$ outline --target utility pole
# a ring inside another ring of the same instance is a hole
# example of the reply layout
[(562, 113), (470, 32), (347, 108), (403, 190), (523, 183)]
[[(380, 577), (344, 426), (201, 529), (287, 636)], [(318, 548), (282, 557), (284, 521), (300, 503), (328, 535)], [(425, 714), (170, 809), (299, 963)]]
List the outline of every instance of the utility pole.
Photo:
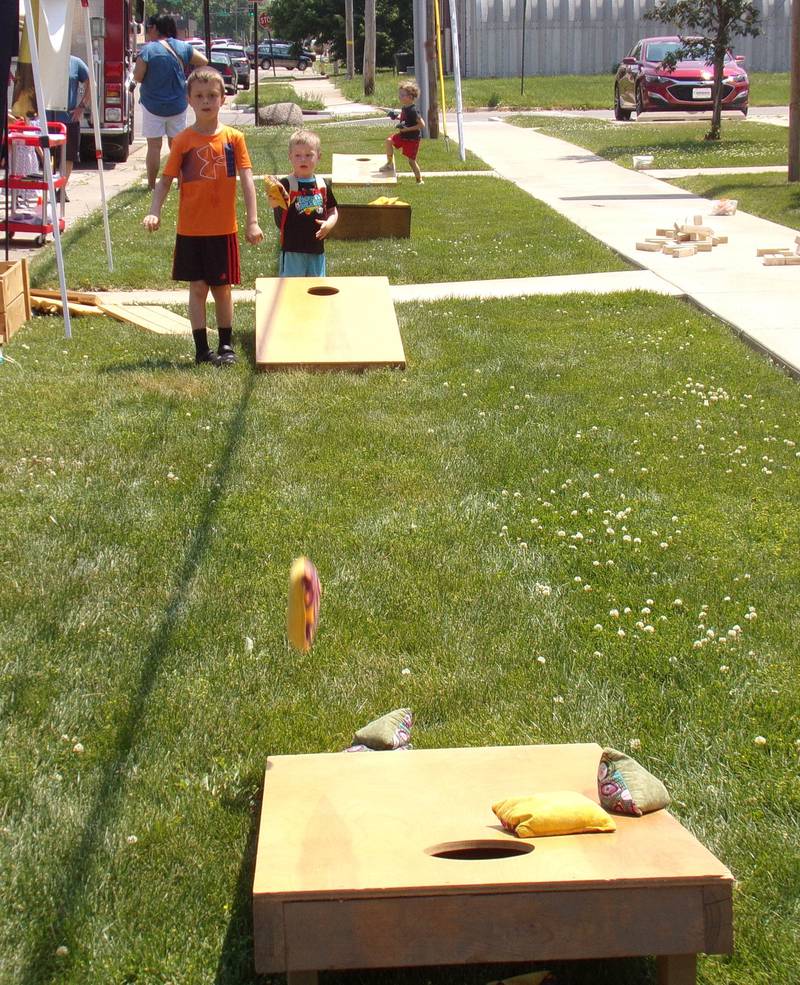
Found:
[(364, 94), (368, 96), (373, 94), (375, 83), (376, 39), (376, 5), (375, 0), (365, 0), (364, 31), (363, 76), (363, 86)]
[(354, 62), (354, 27), (353, 0), (345, 0), (346, 58), (346, 78), (349, 80), (353, 79), (355, 73)]
[(424, 46), (428, 70), (427, 74), (428, 88), (428, 112), (426, 122), (428, 136), (432, 139), (437, 139), (439, 135), (438, 71), (437, 66), (436, 47), (442, 40), (437, 38), (433, 4), (439, 0), (426, 0), (426, 29), (427, 39)]
[(800, 181), (800, 0), (793, 0), (792, 5), (791, 40), (791, 77), (790, 100), (789, 153), (788, 162), (788, 182), (795, 182)]

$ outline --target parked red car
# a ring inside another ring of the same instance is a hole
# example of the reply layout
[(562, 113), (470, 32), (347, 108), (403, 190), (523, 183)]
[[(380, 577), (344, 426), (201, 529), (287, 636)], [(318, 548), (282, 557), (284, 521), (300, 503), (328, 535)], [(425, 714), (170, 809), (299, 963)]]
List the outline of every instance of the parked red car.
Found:
[[(628, 120), (633, 112), (709, 110), (713, 107), (712, 90), (714, 67), (705, 61), (706, 55), (679, 60), (673, 69), (662, 67), (664, 57), (682, 47), (684, 43), (677, 36), (647, 38), (639, 40), (620, 64), (615, 75), (614, 92), (614, 115), (617, 120)], [(744, 56), (735, 56), (728, 51), (725, 58), (722, 103), (723, 110), (738, 110), (747, 115), (749, 95), (749, 80), (743, 65)]]

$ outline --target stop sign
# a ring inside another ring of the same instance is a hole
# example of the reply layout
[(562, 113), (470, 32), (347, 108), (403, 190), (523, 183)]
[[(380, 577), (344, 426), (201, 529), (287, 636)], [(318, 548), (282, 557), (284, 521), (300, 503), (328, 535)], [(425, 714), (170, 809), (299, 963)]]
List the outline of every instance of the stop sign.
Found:
[(258, 19), (260, 27), (267, 29), (270, 27), (270, 15), (266, 12), (261, 12)]

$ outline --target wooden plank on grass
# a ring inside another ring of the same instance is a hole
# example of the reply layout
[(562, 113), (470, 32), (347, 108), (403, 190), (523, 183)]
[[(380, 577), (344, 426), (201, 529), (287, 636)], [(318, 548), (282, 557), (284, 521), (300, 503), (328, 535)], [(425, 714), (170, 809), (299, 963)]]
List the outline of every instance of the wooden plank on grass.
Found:
[(105, 303), (98, 305), (101, 311), (113, 318), (139, 327), (156, 334), (169, 335), (183, 335), (191, 333), (191, 325), (188, 319), (176, 314), (161, 306), (151, 305), (131, 305)]
[[(67, 290), (67, 301), (74, 302), (85, 305), (99, 305), (99, 299), (97, 294), (86, 292)], [(32, 297), (47, 298), (61, 300), (61, 292), (57, 291), (32, 288), (30, 292)]]

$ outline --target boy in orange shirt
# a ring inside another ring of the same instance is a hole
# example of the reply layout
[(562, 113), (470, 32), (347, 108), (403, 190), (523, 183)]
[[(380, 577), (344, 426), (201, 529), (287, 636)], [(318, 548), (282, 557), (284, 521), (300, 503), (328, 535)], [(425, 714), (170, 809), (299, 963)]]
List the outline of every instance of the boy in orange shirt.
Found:
[[(232, 364), (237, 360), (232, 344), (233, 307), (231, 285), (240, 283), (236, 209), (237, 171), (241, 182), (247, 217), (246, 240), (253, 246), (262, 241), (263, 235), (258, 223), (256, 195), (250, 158), (241, 131), (219, 124), (218, 115), (225, 98), (223, 78), (215, 69), (203, 67), (194, 71), (187, 80), (188, 100), (195, 114), (195, 123), (174, 138), (167, 163), (153, 193), (150, 212), (143, 220), (144, 227), (152, 232), (159, 228), (161, 209), (174, 179), (179, 177), (179, 209), (172, 279), (189, 281), (189, 312), (196, 352), (195, 361), (219, 366)], [(214, 298), (219, 338), (218, 350), (214, 352), (209, 348), (206, 326), (206, 302), (209, 290)]]

